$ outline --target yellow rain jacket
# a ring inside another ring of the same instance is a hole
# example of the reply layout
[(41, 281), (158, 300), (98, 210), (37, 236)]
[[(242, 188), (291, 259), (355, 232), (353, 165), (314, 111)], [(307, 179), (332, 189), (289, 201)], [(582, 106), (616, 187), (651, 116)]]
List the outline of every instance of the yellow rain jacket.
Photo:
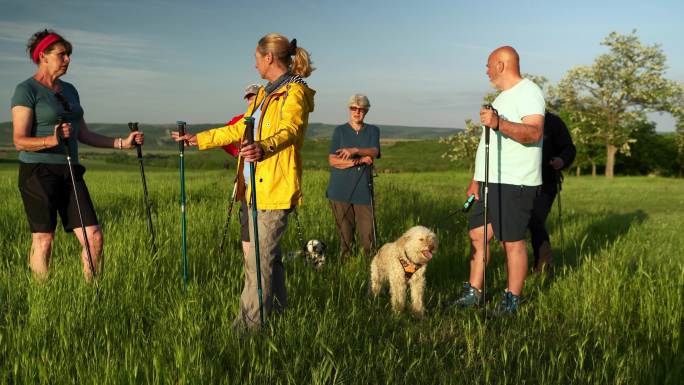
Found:
[[(264, 210), (287, 209), (302, 203), (301, 183), (302, 171), (302, 162), (301, 151), (308, 123), (308, 116), (314, 109), (314, 91), (304, 84), (294, 82), (283, 85), (264, 98), (265, 91), (262, 86), (253, 103), (249, 105), (245, 116), (251, 116), (255, 109), (263, 102), (260, 122), (255, 122), (258, 126), (254, 140), (259, 142), (264, 152), (264, 159), (255, 163), (255, 169), (257, 200), (257, 209)], [(198, 148), (202, 150), (244, 141), (246, 126), (243, 119), (234, 124), (197, 133)], [(238, 157), (238, 187), (237, 200), (246, 197), (247, 202), (251, 203), (251, 190), (244, 191), (245, 182), (243, 174), (244, 160)]]

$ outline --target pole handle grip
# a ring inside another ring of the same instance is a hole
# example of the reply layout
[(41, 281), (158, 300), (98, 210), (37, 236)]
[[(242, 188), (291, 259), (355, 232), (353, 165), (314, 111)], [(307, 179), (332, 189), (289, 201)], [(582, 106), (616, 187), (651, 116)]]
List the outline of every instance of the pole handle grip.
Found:
[[(63, 137), (60, 130), (59, 131), (58, 129), (57, 135), (58, 141), (63, 145), (65, 154), (68, 158), (70, 155), (69, 138), (67, 138)], [(64, 122), (63, 116), (58, 116), (56, 123), (56, 124), (60, 126), (61, 130), (61, 126)]]
[[(178, 121), (176, 122), (178, 130), (180, 136), (184, 136), (186, 133), (186, 122), (184, 121)], [(180, 152), (184, 152), (185, 141), (180, 141), (179, 144), (179, 150)]]
[(254, 118), (250, 116), (251, 117), (245, 117), (244, 120), (246, 128), (245, 129), (245, 139), (247, 140), (247, 144), (253, 144), (254, 142), (254, 126), (255, 120)]
[[(499, 130), (498, 129), (498, 124), (497, 122), (497, 127), (492, 128), (488, 127), (486, 127), (485, 138), (485, 142), (489, 144), (489, 138), (491, 129)], [(494, 111), (494, 112), (498, 117), (498, 110), (495, 109), (492, 104), (488, 103), (483, 105), (483, 108)]]
[[(129, 122), (128, 125), (130, 131), (133, 132), (138, 131), (138, 122)], [(134, 140), (133, 144), (134, 143), (136, 147), (138, 159), (142, 157), (141, 145), (137, 143)]]
[(483, 108), (494, 111), (498, 116), (498, 110), (496, 110), (491, 103), (488, 103), (483, 105)]
[[(60, 116), (59, 116), (56, 121), (56, 124), (60, 126), (61, 129), (61, 126), (64, 122), (63, 118)], [(60, 140), (64, 139), (59, 131), (58, 130), (57, 135)]]
[(128, 125), (130, 131), (133, 132), (138, 131), (138, 122), (129, 122)]
[(177, 121), (176, 123), (180, 136), (181, 136), (185, 135), (186, 123), (185, 121)]

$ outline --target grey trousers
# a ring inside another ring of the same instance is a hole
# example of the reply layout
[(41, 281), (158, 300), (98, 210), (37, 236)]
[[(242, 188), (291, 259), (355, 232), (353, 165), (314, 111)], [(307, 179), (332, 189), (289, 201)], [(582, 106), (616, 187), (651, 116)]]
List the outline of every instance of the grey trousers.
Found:
[[(267, 318), (271, 311), (283, 312), (287, 303), (285, 283), (285, 271), (281, 256), (280, 241), (285, 231), (287, 224), (287, 218), (292, 209), (286, 210), (257, 210), (257, 216), (261, 273), (264, 318)], [(249, 254), (244, 258), (244, 287), (240, 297), (240, 308), (237, 316), (233, 323), (233, 327), (259, 328), (260, 324), (259, 305), (257, 282), (257, 274), (253, 228), (253, 218), (250, 206), (248, 210), (250, 246)]]

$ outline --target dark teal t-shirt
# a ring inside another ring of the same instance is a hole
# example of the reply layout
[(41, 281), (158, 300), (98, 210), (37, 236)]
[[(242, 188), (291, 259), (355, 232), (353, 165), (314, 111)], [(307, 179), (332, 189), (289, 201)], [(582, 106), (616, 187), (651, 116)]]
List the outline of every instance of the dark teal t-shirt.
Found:
[[(330, 178), (326, 195), (328, 199), (336, 201), (362, 205), (370, 205), (370, 193), (367, 167), (358, 166), (345, 169), (330, 168)], [(377, 126), (365, 124), (358, 133), (347, 123), (335, 128), (332, 139), (329, 154), (334, 154), (338, 149), (343, 148), (355, 147), (360, 148), (369, 148), (374, 147), (378, 149), (378, 159), (380, 154), (379, 130)]]
[[(78, 93), (74, 86), (69, 83), (60, 80), (62, 88), (60, 93), (68, 105), (67, 107), (52, 90), (46, 87), (32, 77), (17, 85), (12, 99), (11, 106), (23, 106), (33, 109), (33, 119), (30, 136), (35, 137), (45, 137), (54, 135), (54, 128), (60, 116), (64, 122), (72, 123), (72, 132), (69, 142), (72, 158), (72, 163), (78, 164), (78, 152), (77, 139), (83, 112)], [(61, 144), (57, 146), (34, 152), (26, 151), (19, 151), (19, 161), (26, 163), (66, 164), (65, 147)]]

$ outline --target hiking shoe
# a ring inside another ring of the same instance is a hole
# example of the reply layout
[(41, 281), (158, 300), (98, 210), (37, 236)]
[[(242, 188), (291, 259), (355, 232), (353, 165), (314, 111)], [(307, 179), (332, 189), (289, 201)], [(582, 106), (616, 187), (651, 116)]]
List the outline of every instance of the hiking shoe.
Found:
[(463, 289), (460, 297), (451, 304), (460, 308), (469, 308), (483, 303), (483, 298), (482, 291), (472, 286), (468, 281), (463, 284)]
[(521, 301), (521, 297), (513, 294), (509, 291), (505, 291), (502, 300), (497, 305), (493, 312), (493, 317), (500, 317), (514, 314), (517, 312), (519, 305)]

